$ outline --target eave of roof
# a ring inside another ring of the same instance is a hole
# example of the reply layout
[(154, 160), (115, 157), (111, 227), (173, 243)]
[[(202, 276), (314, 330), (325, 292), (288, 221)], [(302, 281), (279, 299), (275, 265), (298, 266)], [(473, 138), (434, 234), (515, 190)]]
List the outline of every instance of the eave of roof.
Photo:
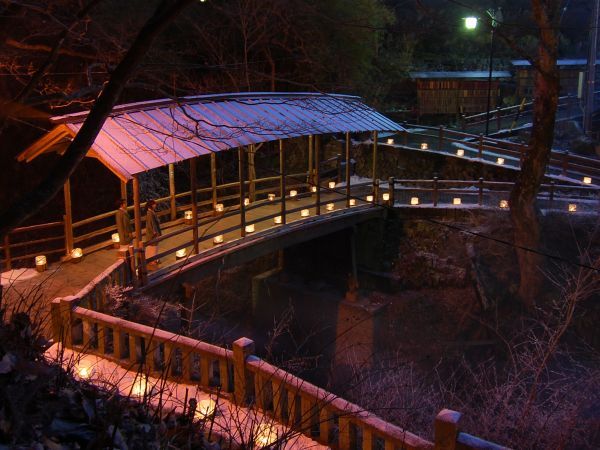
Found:
[[(363, 103), (359, 97), (345, 95), (310, 93), (238, 93), (187, 97), (175, 100), (163, 99), (116, 106), (107, 119), (92, 147), (93, 154), (121, 179), (128, 180), (136, 174), (210, 153), (252, 144), (316, 134), (371, 131), (403, 131), (402, 127)], [(86, 112), (55, 117), (50, 120), (58, 126), (48, 134), (57, 134), (57, 129), (62, 130), (63, 136), (73, 137), (78, 132), (87, 116)], [(20, 160), (28, 160), (52, 148), (44, 143), (52, 141), (46, 135), (18, 156)]]

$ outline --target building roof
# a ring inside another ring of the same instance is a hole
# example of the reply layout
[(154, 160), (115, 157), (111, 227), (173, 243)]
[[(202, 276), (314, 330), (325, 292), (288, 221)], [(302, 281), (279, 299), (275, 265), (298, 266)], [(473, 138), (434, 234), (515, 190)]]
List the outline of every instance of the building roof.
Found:
[[(587, 59), (557, 59), (557, 66), (583, 66), (587, 65)], [(527, 60), (522, 59), (518, 60), (511, 60), (511, 64), (516, 67), (524, 67), (531, 66), (531, 63)], [(599, 59), (596, 64), (600, 63)]]
[[(489, 71), (422, 71), (418, 72), (411, 72), (410, 77), (414, 79), (480, 79), (487, 80), (489, 77)], [(510, 71), (492, 71), (492, 78), (498, 79), (499, 78), (510, 78), (511, 76)]]
[[(402, 131), (402, 127), (363, 103), (359, 97), (333, 94), (303, 93), (238, 93), (230, 94), (194, 96), (175, 100), (167, 99), (121, 105), (114, 108), (87, 155), (97, 158), (122, 180), (129, 180), (136, 174), (210, 153), (252, 144), (309, 135), (346, 132), (381, 131)], [(64, 152), (69, 142), (79, 130), (87, 116), (86, 112), (51, 118), (55, 128), (19, 155), (18, 161), (29, 161), (43, 153), (51, 151)]]

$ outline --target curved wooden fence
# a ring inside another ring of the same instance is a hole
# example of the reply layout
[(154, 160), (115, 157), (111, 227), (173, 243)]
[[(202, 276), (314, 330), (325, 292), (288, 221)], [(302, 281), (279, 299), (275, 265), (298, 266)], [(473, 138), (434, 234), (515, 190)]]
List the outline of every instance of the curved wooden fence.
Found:
[(252, 406), (271, 416), (280, 423), (333, 448), (343, 450), (357, 449), (370, 450), (380, 448), (387, 450), (412, 449), (500, 449), (505, 448), (459, 431), (460, 412), (442, 410), (434, 420), (434, 442), (428, 441), (384, 420), (352, 403), (280, 369), (254, 355), (255, 347), (251, 339), (241, 338), (234, 342), (231, 350), (155, 328), (114, 317), (103, 312), (108, 288), (127, 284), (127, 266), (120, 260), (100, 275), (76, 295), (52, 300), (52, 317), (54, 338), (66, 347), (77, 351), (94, 354), (113, 361), (129, 369), (165, 378), (171, 381), (194, 384), (207, 391), (217, 391), (242, 406)]

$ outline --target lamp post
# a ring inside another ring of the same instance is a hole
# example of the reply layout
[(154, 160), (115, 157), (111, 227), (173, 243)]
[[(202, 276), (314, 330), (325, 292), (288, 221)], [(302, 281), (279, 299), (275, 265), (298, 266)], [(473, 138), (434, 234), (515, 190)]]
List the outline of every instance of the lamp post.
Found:
[[(490, 111), (491, 107), (491, 92), (493, 69), (494, 45), (494, 41), (495, 29), (502, 18), (502, 13), (500, 8), (496, 9), (489, 9), (485, 12), (488, 16), (490, 28), (490, 46), (488, 70), (488, 84), (487, 95), (486, 118), (485, 135), (487, 136), (489, 133)], [(478, 18), (473, 16), (464, 18), (466, 30), (473, 30), (477, 28), (478, 24)]]

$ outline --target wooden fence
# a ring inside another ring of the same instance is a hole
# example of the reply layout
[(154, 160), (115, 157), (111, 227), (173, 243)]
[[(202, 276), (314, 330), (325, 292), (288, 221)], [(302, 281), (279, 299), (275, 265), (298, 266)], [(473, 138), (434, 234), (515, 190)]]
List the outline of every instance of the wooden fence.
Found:
[(434, 420), (435, 441), (430, 442), (384, 420), (352, 403), (278, 368), (255, 356), (254, 342), (246, 338), (241, 338), (234, 342), (231, 350), (169, 332), (111, 316), (104, 312), (108, 287), (126, 285), (128, 281), (128, 269), (123, 261), (119, 261), (105, 271), (75, 295), (53, 300), (51, 305), (54, 340), (73, 350), (94, 354), (113, 361), (131, 370), (143, 370), (147, 373), (187, 384), (195, 384), (207, 391), (217, 391), (239, 405), (255, 407), (287, 426), (333, 448), (371, 450), (379, 447), (386, 450), (407, 449), (502, 449), (503, 447), (459, 432), (460, 413), (448, 410), (442, 410)]

